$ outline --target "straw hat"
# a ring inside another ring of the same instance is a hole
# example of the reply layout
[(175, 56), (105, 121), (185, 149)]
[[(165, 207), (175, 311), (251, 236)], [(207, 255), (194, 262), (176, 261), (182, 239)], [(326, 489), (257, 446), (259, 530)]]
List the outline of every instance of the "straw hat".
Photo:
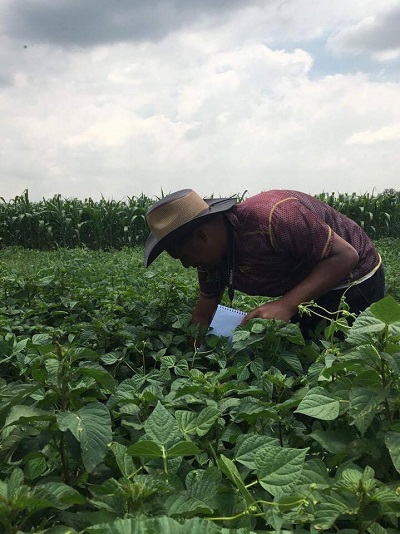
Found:
[(147, 267), (166, 249), (174, 243), (178, 242), (208, 216), (229, 210), (236, 202), (236, 198), (223, 198), (203, 199), (194, 191), (190, 189), (184, 189), (166, 196), (150, 207), (147, 213), (146, 218), (151, 231), (146, 243), (144, 252), (145, 260), (145, 266)]

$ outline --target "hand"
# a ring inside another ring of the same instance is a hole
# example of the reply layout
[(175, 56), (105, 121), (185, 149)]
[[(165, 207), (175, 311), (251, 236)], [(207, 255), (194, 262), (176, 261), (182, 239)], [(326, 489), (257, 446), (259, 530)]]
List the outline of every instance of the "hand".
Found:
[(289, 322), (292, 317), (296, 312), (297, 308), (293, 310), (293, 309), (287, 307), (282, 300), (283, 299), (279, 299), (274, 301), (266, 303), (260, 306), (245, 316), (245, 317), (241, 323), (242, 326), (246, 324), (249, 320), (256, 318), (266, 319), (270, 319), (274, 318), (285, 322)]

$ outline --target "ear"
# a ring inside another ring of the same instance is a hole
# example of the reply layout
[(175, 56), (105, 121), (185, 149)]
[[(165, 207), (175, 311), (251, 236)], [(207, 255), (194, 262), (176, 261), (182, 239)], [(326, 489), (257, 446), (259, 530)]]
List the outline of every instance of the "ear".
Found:
[(209, 237), (208, 238), (207, 227), (205, 226), (199, 226), (201, 227), (197, 227), (193, 232), (193, 235), (194, 239), (201, 243), (205, 243), (207, 242)]

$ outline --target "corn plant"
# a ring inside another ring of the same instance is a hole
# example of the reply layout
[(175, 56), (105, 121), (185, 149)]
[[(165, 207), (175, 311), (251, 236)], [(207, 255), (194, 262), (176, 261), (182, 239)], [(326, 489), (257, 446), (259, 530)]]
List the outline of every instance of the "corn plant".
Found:
[(367, 193), (363, 195), (349, 194), (322, 193), (317, 197), (347, 216), (359, 224), (367, 233), (371, 238), (392, 237), (400, 237), (400, 192), (393, 189), (386, 189), (385, 191), (377, 195)]

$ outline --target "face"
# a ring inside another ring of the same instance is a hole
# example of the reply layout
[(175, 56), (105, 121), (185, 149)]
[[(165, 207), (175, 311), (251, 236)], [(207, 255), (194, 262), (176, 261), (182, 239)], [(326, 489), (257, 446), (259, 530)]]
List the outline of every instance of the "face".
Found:
[(185, 268), (192, 267), (196, 268), (200, 266), (206, 268), (211, 268), (216, 267), (222, 258), (222, 253), (219, 246), (209, 238), (208, 233), (201, 228), (197, 228), (190, 235), (184, 238), (181, 242), (170, 247), (167, 251), (172, 258), (180, 260), (182, 264)]

